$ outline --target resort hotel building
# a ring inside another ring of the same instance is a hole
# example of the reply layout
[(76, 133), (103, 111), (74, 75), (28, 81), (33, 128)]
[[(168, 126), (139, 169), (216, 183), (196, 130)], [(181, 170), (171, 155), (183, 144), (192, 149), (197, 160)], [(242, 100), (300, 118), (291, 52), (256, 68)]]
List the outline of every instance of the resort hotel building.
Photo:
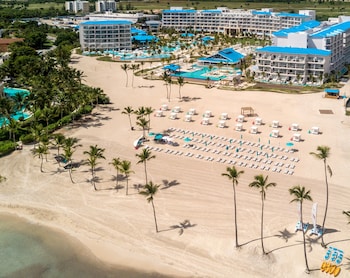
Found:
[(93, 51), (97, 50), (101, 51), (108, 50), (132, 50), (131, 29), (131, 22), (124, 20), (111, 20), (105, 21), (101, 21), (87, 21), (80, 23), (79, 28), (80, 43), (82, 51)]
[(181, 7), (171, 7), (171, 8), (162, 12), (162, 28), (173, 28), (177, 31), (191, 31), (215, 33), (236, 34), (254, 34), (262, 36), (271, 36), (272, 33), (281, 29), (300, 25), (301, 23), (315, 19), (315, 11), (309, 10), (305, 10), (301, 11), (297, 14), (293, 13), (277, 12), (273, 12), (272, 9), (252, 10), (248, 10), (236, 9), (232, 10), (225, 7), (218, 7), (217, 9), (209, 10), (202, 10), (184, 9)]
[(296, 27), (281, 30), (272, 34), (272, 46), (268, 46), (256, 49), (256, 54), (255, 79), (260, 81), (267, 82), (307, 85), (321, 85), (326, 80), (333, 75), (339, 77), (343, 75), (347, 70), (346, 65), (350, 63), (350, 20), (330, 25), (328, 22), (321, 23), (316, 21), (307, 22)]

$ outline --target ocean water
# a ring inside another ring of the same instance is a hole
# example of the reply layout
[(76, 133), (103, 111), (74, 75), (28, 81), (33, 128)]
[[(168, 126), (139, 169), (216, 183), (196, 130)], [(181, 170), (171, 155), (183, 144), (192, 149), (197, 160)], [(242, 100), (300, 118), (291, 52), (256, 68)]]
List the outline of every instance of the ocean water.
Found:
[(168, 277), (155, 273), (144, 273), (129, 269), (113, 267), (102, 263), (87, 250), (83, 245), (67, 235), (39, 225), (32, 224), (20, 218), (7, 215), (0, 215), (0, 278), (52, 278), (61, 277), (68, 278), (72, 277), (77, 278), (81, 277), (88, 278), (100, 277), (141, 278), (164, 278)]

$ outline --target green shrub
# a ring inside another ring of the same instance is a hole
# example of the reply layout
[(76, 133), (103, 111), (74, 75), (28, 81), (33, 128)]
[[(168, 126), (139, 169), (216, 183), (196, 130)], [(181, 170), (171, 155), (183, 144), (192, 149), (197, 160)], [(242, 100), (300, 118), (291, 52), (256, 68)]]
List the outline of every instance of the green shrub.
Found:
[(25, 144), (29, 144), (35, 142), (35, 137), (31, 134), (25, 134), (21, 136), (20, 137), (20, 141), (24, 142), (22, 143)]
[(14, 151), (16, 147), (16, 143), (15, 143), (12, 141), (6, 140), (8, 141), (1, 141), (0, 144), (0, 156), (3, 156), (9, 154)]

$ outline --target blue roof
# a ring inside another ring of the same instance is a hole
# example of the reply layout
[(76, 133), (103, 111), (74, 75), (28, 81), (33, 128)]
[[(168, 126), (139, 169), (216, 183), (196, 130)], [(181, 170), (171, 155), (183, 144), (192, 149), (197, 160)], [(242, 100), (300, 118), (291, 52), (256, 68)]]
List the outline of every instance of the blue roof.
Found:
[(310, 36), (313, 38), (321, 38), (330, 37), (338, 34), (344, 32), (350, 28), (350, 21), (347, 21), (345, 22), (333, 25), (327, 28), (315, 33)]
[(252, 11), (252, 14), (255, 15), (270, 15), (273, 13), (266, 11)]
[(123, 24), (127, 24), (131, 25), (132, 23), (131, 21), (123, 20), (103, 20), (101, 21), (86, 21), (79, 24), (84, 25), (114, 25)]
[(169, 9), (171, 10), (163, 10), (163, 13), (194, 13), (197, 11), (195, 10), (173, 10)]
[(287, 47), (267, 46), (265, 47), (256, 49), (257, 52), (266, 52), (279, 53), (292, 54), (313, 55), (328, 56), (332, 53), (331, 52), (330, 50), (323, 50), (312, 48), (305, 48)]
[(300, 25), (285, 29), (282, 29), (273, 33), (274, 36), (279, 37), (286, 37), (288, 34), (293, 33), (302, 32), (316, 27), (320, 25), (320, 22), (315, 20), (311, 20), (313, 21), (308, 21), (300, 24)]
[(223, 12), (221, 10), (213, 9), (211, 10), (203, 10), (200, 12), (207, 13), (216, 13), (220, 14)]
[(181, 68), (179, 67), (181, 66), (174, 64), (171, 64), (164, 66), (163, 69), (167, 69), (171, 71), (176, 71)]
[(234, 63), (238, 63), (244, 56), (244, 55), (238, 52), (237, 52), (231, 48), (227, 48), (220, 51), (216, 54), (212, 56), (200, 58), (197, 60), (204, 61), (205, 61), (217, 63), (230, 63), (230, 64)]
[(146, 35), (147, 35), (147, 32), (143, 30), (133, 27), (131, 27), (131, 34)]
[(339, 92), (339, 89), (334, 89), (326, 88), (325, 91), (326, 93), (339, 94), (340, 90)]
[(143, 42), (143, 43), (145, 42), (156, 41), (159, 39), (155, 36), (149, 35), (135, 35), (137, 36), (133, 36), (132, 39), (139, 42)]
[(287, 17), (296, 17), (305, 18), (308, 16), (301, 14), (292, 13), (280, 12), (282, 13), (277, 13), (276, 16)]
[(206, 36), (202, 38), (202, 41), (209, 41), (214, 40), (214, 38), (210, 36)]

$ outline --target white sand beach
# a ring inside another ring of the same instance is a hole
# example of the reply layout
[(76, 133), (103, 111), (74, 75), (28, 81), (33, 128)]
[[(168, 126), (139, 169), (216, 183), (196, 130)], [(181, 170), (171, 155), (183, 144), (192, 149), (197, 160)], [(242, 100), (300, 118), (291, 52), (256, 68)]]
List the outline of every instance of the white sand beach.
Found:
[[(40, 173), (40, 160), (31, 154), (31, 146), (24, 146), (23, 150), (1, 158), (0, 173), (8, 179), (0, 186), (0, 212), (16, 214), (38, 224), (58, 229), (78, 239), (100, 260), (110, 264), (126, 266), (147, 272), (157, 272), (177, 277), (327, 277), (319, 269), (326, 251), (315, 236), (308, 236), (307, 250), (311, 275), (304, 274), (305, 267), (301, 232), (294, 233), (298, 218), (297, 207), (287, 189), (299, 184), (311, 190), (312, 202), (304, 202), (304, 219), (311, 224), (311, 209), (313, 201), (318, 203), (317, 224), (322, 224), (325, 202), (325, 190), (323, 162), (310, 155), (320, 144), (331, 147), (329, 162), (334, 174), (329, 180), (329, 205), (326, 226), (325, 242), (344, 251), (340, 277), (350, 277), (350, 226), (342, 211), (349, 210), (350, 120), (344, 113), (344, 100), (322, 98), (323, 93), (296, 95), (251, 91), (227, 91), (196, 85), (185, 84), (180, 90), (186, 101), (178, 101), (178, 85), (172, 85), (172, 97), (169, 103), (166, 98), (166, 89), (163, 81), (145, 80), (136, 76), (131, 88), (131, 70), (129, 74), (129, 87), (125, 86), (126, 76), (119, 63), (101, 62), (92, 57), (73, 55), (72, 66), (84, 72), (84, 84), (102, 88), (113, 104), (96, 108), (90, 120), (61, 131), (65, 136), (76, 137), (82, 145), (73, 156), (74, 162), (84, 159), (83, 151), (96, 144), (105, 150), (106, 160), (100, 160), (97, 185), (98, 191), (94, 191), (89, 181), (91, 175), (88, 166), (84, 165), (72, 172), (76, 184), (71, 183), (68, 172), (55, 162), (53, 149), (43, 167), (44, 173)], [(156, 157), (147, 163), (148, 178), (161, 186), (154, 200), (160, 232), (156, 233), (151, 205), (137, 191), (136, 186), (144, 183), (144, 165), (138, 164), (133, 143), (142, 133), (131, 118), (136, 129), (131, 132), (128, 117), (120, 113), (126, 107), (150, 106), (158, 110), (165, 102), (171, 109), (176, 106), (182, 107), (177, 120), (169, 120), (170, 110), (164, 112), (165, 117), (151, 117), (151, 131), (156, 133), (172, 127), (177, 130), (171, 133), (180, 146), (156, 145), (151, 139), (147, 144), (162, 151), (151, 150)], [(235, 166), (245, 172), (240, 179), (237, 191), (238, 239), (242, 247), (235, 249), (232, 183), (223, 175), (230, 160), (245, 161), (246, 166)], [(277, 186), (267, 191), (264, 215), (264, 244), (268, 255), (262, 256), (260, 237), (261, 201), (259, 190), (248, 187), (254, 176), (261, 173), (269, 176), (269, 182), (276, 182)], [(131, 160), (133, 172), (129, 181), (129, 196), (125, 195), (125, 181), (118, 181), (123, 188), (114, 191), (116, 170), (109, 164), (114, 157)], [(249, 134), (254, 117), (246, 117), (242, 132), (235, 131), (236, 119), (243, 107), (252, 107), (265, 124), (259, 127), (260, 134)], [(297, 153), (284, 152), (293, 134), (299, 132), (303, 141), (294, 143)], [(279, 138), (270, 138), (272, 120), (279, 120)], [(208, 109), (212, 112), (211, 125), (201, 125), (202, 114)], [(183, 135), (193, 138), (192, 143), (201, 150), (184, 148)], [(219, 116), (225, 112), (229, 117), (226, 128), (218, 128)], [(193, 107), (197, 112), (192, 122), (184, 122), (186, 112)], [(314, 135), (307, 132), (314, 126), (319, 127), (321, 134)], [(294, 123), (298, 123), (301, 130), (294, 132), (288, 129)], [(184, 228), (179, 224), (188, 219), (191, 225)], [(350, 87), (348, 83), (341, 91), (349, 94)], [(242, 158), (233, 158), (238, 147)], [(265, 154), (255, 154), (260, 151), (277, 157), (267, 158)], [(332, 114), (321, 114), (319, 110), (331, 110)], [(294, 174), (284, 174), (286, 168)], [(261, 166), (269, 167), (269, 170), (261, 170)], [(194, 156), (185, 156), (190, 151)], [(279, 173), (272, 168), (282, 169)], [(223, 154), (230, 151), (230, 157)], [(213, 157), (212, 161), (207, 160), (208, 156)], [(259, 168), (249, 167), (250, 163)], [(199, 154), (205, 158), (196, 158)], [(226, 160), (223, 164), (218, 159)], [(240, 144), (240, 140), (248, 143)], [(221, 153), (213, 153), (214, 149)]]

